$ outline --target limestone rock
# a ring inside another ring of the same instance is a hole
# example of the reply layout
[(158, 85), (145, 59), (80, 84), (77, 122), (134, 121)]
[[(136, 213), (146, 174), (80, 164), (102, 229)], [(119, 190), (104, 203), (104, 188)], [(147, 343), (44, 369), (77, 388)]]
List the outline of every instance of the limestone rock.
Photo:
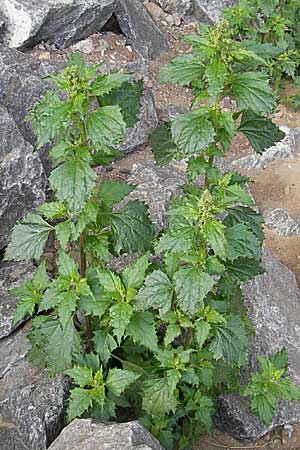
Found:
[[(60, 378), (50, 379), (45, 371), (32, 366), (24, 359), (30, 345), (26, 338), (27, 326), (14, 334), (0, 341), (0, 430), (2, 422), (13, 424), (22, 437), (23, 446), (15, 449), (20, 450), (45, 450), (61, 431), (64, 421), (66, 392), (68, 388), (68, 382)], [(0, 441), (0, 449), (4, 448), (5, 441)], [(7, 439), (4, 434), (0, 433), (0, 439)]]
[(193, 11), (193, 1), (191, 0), (156, 0), (156, 3), (161, 6), (161, 8), (165, 11), (169, 13), (178, 13), (182, 15), (191, 15)]
[(35, 271), (35, 268), (32, 263), (24, 262), (19, 263), (4, 263), (0, 264), (0, 339), (7, 336), (12, 333), (15, 327), (12, 326), (12, 320), (16, 305), (17, 305), (18, 299), (8, 292), (14, 288), (18, 287), (25, 279), (30, 279)]
[(87, 419), (76, 419), (67, 426), (49, 448), (49, 450), (164, 450), (155, 438), (137, 422), (119, 423), (102, 423)]
[[(249, 368), (242, 377), (246, 380), (250, 373), (257, 369), (257, 356), (270, 356), (285, 347), (289, 354), (289, 373), (293, 382), (299, 385), (300, 381), (300, 326), (299, 322), (300, 310), (300, 292), (296, 282), (295, 275), (286, 267), (282, 265), (270, 250), (264, 250), (263, 257), (263, 262), (266, 272), (243, 286), (244, 301), (248, 315), (253, 325), (254, 333), (250, 340), (249, 347)], [(300, 422), (300, 402), (280, 401), (275, 416), (271, 425), (267, 427), (263, 425), (257, 417), (252, 415), (249, 410), (247, 400), (236, 394), (222, 395), (217, 402), (216, 424), (221, 430), (226, 431), (239, 440), (244, 441), (254, 441), (273, 429), (286, 424), (296, 423)]]
[(290, 214), (288, 210), (283, 208), (277, 208), (268, 210), (264, 213), (264, 217), (265, 225), (271, 230), (275, 232), (281, 236), (300, 236), (300, 225), (299, 220), (295, 220)]
[(222, 10), (227, 7), (233, 6), (236, 2), (236, 0), (194, 0), (194, 9), (193, 16), (198, 20), (205, 23), (210, 24), (214, 24), (218, 22), (221, 18)]
[(13, 227), (15, 223), (27, 213), (45, 200), (45, 189), (46, 183), (44, 171), (39, 155), (33, 152), (32, 146), (24, 140), (17, 126), (12, 117), (5, 108), (0, 106), (0, 138), (1, 142), (0, 147), (0, 249), (4, 247), (7, 242)]

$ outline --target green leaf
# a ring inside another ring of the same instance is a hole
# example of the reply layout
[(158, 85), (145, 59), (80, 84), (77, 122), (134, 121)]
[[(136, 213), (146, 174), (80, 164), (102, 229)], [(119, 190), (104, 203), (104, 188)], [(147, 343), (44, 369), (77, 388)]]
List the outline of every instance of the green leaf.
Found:
[(84, 310), (87, 315), (93, 316), (101, 318), (111, 304), (112, 300), (110, 296), (103, 292), (103, 295), (98, 295), (96, 299), (94, 296), (81, 296), (79, 302), (78, 307), (83, 310)]
[(117, 348), (117, 344), (113, 337), (108, 333), (104, 331), (100, 330), (98, 330), (94, 332), (94, 336), (93, 341), (95, 345), (95, 349), (104, 365), (106, 365), (111, 356), (112, 351), (116, 349)]
[(90, 397), (90, 391), (82, 388), (75, 388), (71, 390), (71, 391), (68, 403), (68, 421), (72, 421), (73, 419), (77, 417), (81, 417), (83, 413), (89, 409), (92, 405), (92, 400)]
[(55, 193), (60, 202), (66, 202), (70, 210), (75, 211), (80, 211), (84, 206), (91, 194), (92, 190), (96, 186), (97, 177), (96, 173), (91, 169), (88, 163), (78, 159), (73, 159), (60, 165), (52, 171), (49, 180), (51, 188)]
[(77, 366), (72, 368), (65, 371), (65, 374), (72, 378), (75, 384), (79, 385), (80, 387), (91, 386), (93, 383), (93, 374), (92, 369), (88, 367)]
[(258, 213), (254, 210), (248, 207), (242, 206), (238, 206), (226, 209), (228, 213), (223, 222), (226, 227), (230, 227), (237, 224), (243, 223), (247, 225), (260, 241), (264, 241), (264, 235), (262, 227), (263, 219), (262, 215)]
[(209, 350), (213, 353), (215, 360), (223, 359), (228, 365), (239, 364), (245, 362), (247, 357), (247, 352), (248, 342), (244, 327), (239, 317), (235, 316), (228, 319), (226, 324), (221, 324), (216, 327), (216, 333), (215, 337), (209, 346)]
[(175, 338), (177, 338), (181, 333), (181, 328), (179, 325), (175, 324), (171, 324), (167, 326), (165, 335), (164, 340), (164, 345), (167, 346), (173, 342)]
[(261, 253), (261, 246), (260, 242), (249, 228), (249, 227), (243, 224), (237, 224), (225, 230), (225, 234), (227, 242), (226, 245), (226, 250), (227, 258), (232, 261), (240, 257), (259, 258)]
[(46, 289), (48, 285), (49, 281), (48, 275), (47, 274), (46, 265), (45, 261), (42, 261), (40, 265), (38, 267), (31, 281), (32, 281), (33, 287), (39, 291), (42, 291)]
[(132, 74), (121, 73), (117, 72), (118, 73), (107, 74), (103, 74), (94, 79), (90, 86), (90, 90), (89, 92), (91, 96), (99, 96), (101, 97), (109, 93), (114, 89), (118, 88), (121, 86), (132, 77)]
[(255, 278), (256, 276), (264, 273), (264, 270), (260, 264), (259, 260), (253, 259), (240, 257), (231, 262), (228, 261), (226, 264), (226, 271), (229, 277), (232, 277), (239, 280), (243, 282), (249, 281), (251, 279)]
[(205, 173), (206, 167), (207, 167), (207, 163), (204, 157), (194, 157), (189, 159), (187, 163), (188, 165), (187, 170), (187, 174), (189, 181), (192, 181), (200, 175), (200, 174)]
[(100, 165), (105, 167), (110, 165), (110, 164), (116, 160), (120, 160), (124, 157), (124, 153), (123, 153), (112, 147), (108, 147), (103, 145), (98, 144), (94, 144), (95, 149), (95, 153), (92, 155), (93, 161), (93, 165), (98, 166)]
[(121, 303), (117, 303), (110, 308), (110, 312), (111, 324), (113, 328), (114, 335), (117, 337), (117, 341), (120, 346), (122, 338), (125, 334), (126, 329), (128, 325), (133, 314), (133, 309), (131, 305), (127, 303), (123, 302)]
[(200, 308), (204, 306), (204, 299), (211, 290), (215, 283), (214, 279), (211, 276), (197, 268), (189, 268), (185, 269), (181, 269), (174, 274), (175, 288), (179, 306), (183, 312), (189, 315), (195, 314)]
[(288, 367), (289, 357), (288, 352), (286, 348), (284, 348), (280, 351), (276, 352), (276, 354), (270, 358), (271, 361), (275, 368), (279, 370), (282, 369), (287, 369)]
[(64, 205), (59, 202), (48, 202), (43, 204), (38, 207), (38, 212), (42, 215), (48, 220), (52, 220), (61, 219), (65, 217), (67, 213), (67, 211)]
[(172, 230), (167, 230), (162, 236), (159, 240), (157, 247), (157, 253), (161, 253), (165, 252), (170, 253), (174, 253), (187, 252), (191, 248), (195, 232), (193, 227), (188, 225), (189, 226), (185, 226)]
[(255, 397), (251, 399), (251, 409), (263, 422), (267, 427), (271, 424), (274, 416), (276, 412), (276, 403), (275, 396), (267, 395), (263, 393), (258, 393)]
[(123, 285), (119, 276), (108, 270), (97, 270), (97, 273), (99, 282), (106, 292), (110, 294), (112, 298), (116, 299), (117, 300), (122, 300), (122, 299), (124, 295), (124, 289)]
[(59, 320), (63, 328), (65, 328), (71, 319), (76, 308), (77, 304), (78, 297), (74, 291), (67, 291), (69, 292), (64, 292), (59, 295), (59, 303), (57, 307), (58, 314), (59, 318)]
[(105, 383), (108, 390), (114, 395), (119, 396), (135, 381), (140, 377), (140, 375), (131, 371), (126, 370), (122, 369), (114, 368), (109, 370), (107, 378)]
[(144, 383), (145, 388), (144, 388), (142, 396), (142, 407), (145, 412), (151, 417), (159, 417), (164, 418), (167, 414), (171, 412), (175, 413), (177, 407), (178, 401), (177, 394), (176, 390), (173, 385), (170, 386), (167, 378), (160, 379), (156, 379), (150, 380)]
[(57, 237), (58, 240), (63, 250), (64, 249), (65, 250), (70, 239), (72, 232), (72, 226), (70, 221), (65, 221), (60, 223), (55, 226), (55, 230)]
[(188, 86), (194, 81), (200, 78), (202, 78), (205, 67), (204, 64), (192, 55), (188, 54), (190, 55), (185, 55), (175, 58), (168, 64), (159, 72), (158, 79), (161, 83), (170, 82), (176, 83), (182, 86)]
[(134, 343), (142, 345), (151, 350), (155, 350), (157, 347), (157, 337), (155, 328), (154, 317), (150, 312), (146, 311), (142, 312), (135, 312), (131, 318), (130, 322), (127, 328), (127, 333), (132, 339)]
[(101, 184), (99, 190), (98, 195), (100, 200), (104, 202), (107, 206), (111, 206), (117, 204), (133, 191), (135, 188), (135, 186), (125, 183), (113, 180), (111, 181), (105, 182)]
[(202, 348), (205, 342), (209, 336), (210, 334), (211, 327), (209, 323), (205, 322), (202, 320), (198, 320), (195, 324), (194, 328), (196, 341), (200, 349)]
[(149, 252), (148, 252), (136, 260), (130, 266), (125, 268), (122, 273), (122, 279), (126, 289), (131, 288), (136, 289), (140, 288), (144, 280), (146, 271), (149, 265)]
[(238, 131), (242, 132), (248, 139), (250, 143), (256, 152), (260, 154), (265, 150), (274, 145), (285, 137), (285, 133), (278, 128), (270, 119), (263, 117), (253, 112), (248, 110), (243, 112), (242, 119)]
[(214, 99), (216, 98), (218, 94), (222, 92), (228, 72), (226, 66), (221, 59), (213, 59), (208, 65), (205, 71), (205, 77), (207, 81), (208, 85), (208, 92), (211, 98)]
[(149, 219), (148, 214), (148, 210), (145, 204), (137, 200), (129, 201), (127, 205), (121, 209), (112, 213), (111, 217), (112, 219), (112, 228), (113, 238), (116, 244), (116, 250), (119, 254), (121, 251), (130, 253), (139, 252), (144, 252), (148, 250), (151, 244), (151, 242), (154, 236), (154, 226)]
[(66, 253), (60, 249), (57, 260), (58, 269), (60, 274), (66, 276), (71, 276), (75, 274), (77, 275), (78, 273), (78, 269), (76, 264), (73, 258)]
[(7, 247), (4, 260), (23, 261), (33, 259), (33, 258), (38, 260), (41, 256), (48, 239), (49, 234), (53, 227), (43, 220), (42, 217), (37, 214), (29, 213), (22, 221), (14, 226), (10, 242)]
[(120, 108), (119, 106), (104, 106), (93, 112), (89, 116), (87, 122), (87, 136), (94, 144), (97, 143), (107, 146), (115, 146), (119, 144), (122, 140), (126, 129), (126, 125), (123, 119)]
[(204, 234), (207, 242), (214, 252), (214, 254), (222, 259), (226, 258), (226, 248), (225, 227), (222, 223), (216, 220), (211, 220), (206, 223), (203, 229)]
[(200, 108), (200, 109), (176, 116), (173, 120), (171, 128), (173, 139), (181, 151), (185, 154), (192, 154), (197, 153), (197, 151), (206, 149), (210, 143), (214, 142), (215, 132), (214, 127), (210, 121), (206, 108)]
[(146, 277), (144, 285), (140, 290), (137, 295), (135, 299), (135, 303), (136, 309), (144, 311), (151, 308), (154, 309), (161, 309), (162, 314), (168, 311), (171, 307), (173, 296), (174, 289), (172, 284), (167, 275), (163, 272), (159, 270), (156, 270)]
[(171, 123), (163, 123), (154, 130), (150, 136), (149, 140), (149, 144), (151, 148), (156, 164), (160, 167), (166, 165), (174, 159), (175, 159), (178, 152), (176, 144), (174, 143), (171, 131)]
[(143, 82), (144, 81), (140, 80), (135, 82), (124, 82), (120, 88), (115, 89), (101, 99), (101, 103), (105, 105), (117, 105), (120, 107), (122, 115), (127, 127), (130, 128), (134, 126), (138, 122), (139, 118), (140, 109), (141, 103), (141, 98), (143, 91)]
[(260, 72), (248, 72), (244, 73), (240, 73), (233, 75), (232, 82), (233, 91), (237, 102), (238, 108), (242, 110), (244, 109), (253, 111), (256, 113), (267, 114), (273, 112), (275, 105), (275, 97), (271, 88), (268, 83), (268, 79), (266, 75)]
[(242, 203), (246, 205), (253, 205), (253, 201), (249, 194), (238, 184), (232, 184), (227, 187), (225, 191), (226, 192), (226, 196), (224, 199), (224, 206), (229, 205), (233, 203)]

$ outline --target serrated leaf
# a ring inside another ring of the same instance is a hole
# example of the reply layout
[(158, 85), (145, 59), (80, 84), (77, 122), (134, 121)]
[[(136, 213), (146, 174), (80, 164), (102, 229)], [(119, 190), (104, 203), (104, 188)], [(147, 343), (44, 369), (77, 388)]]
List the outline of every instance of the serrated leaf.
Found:
[(97, 177), (96, 173), (91, 169), (88, 163), (79, 159), (73, 159), (63, 163), (53, 170), (49, 178), (51, 188), (55, 193), (60, 202), (66, 202), (70, 210), (75, 211), (80, 211), (84, 206), (91, 194), (92, 190), (96, 186)]
[(207, 167), (207, 163), (204, 157), (194, 157), (189, 159), (188, 161), (187, 174), (189, 181), (192, 181), (200, 175), (200, 174), (205, 173), (206, 167)]
[(106, 379), (105, 384), (108, 390), (114, 395), (119, 396), (135, 381), (140, 377), (140, 375), (131, 371), (117, 368), (109, 369), (108, 375)]
[(60, 250), (58, 256), (57, 261), (58, 269), (60, 274), (66, 276), (71, 276), (75, 274), (78, 274), (78, 269), (74, 259), (65, 252), (62, 250)]
[(248, 281), (256, 277), (256, 276), (264, 273), (264, 270), (259, 261), (260, 260), (240, 257), (231, 262), (228, 261), (226, 264), (226, 271), (229, 276), (244, 282)]
[(98, 192), (98, 196), (100, 200), (104, 202), (107, 206), (111, 206), (121, 201), (135, 189), (135, 186), (125, 183), (113, 180), (111, 181), (105, 182), (101, 184)]
[(140, 290), (137, 295), (135, 299), (135, 305), (136, 309), (144, 311), (151, 308), (154, 309), (161, 309), (162, 314), (168, 311), (171, 307), (173, 297), (174, 289), (172, 284), (170, 280), (167, 275), (163, 272), (159, 270), (156, 270), (146, 277), (144, 285)]
[(125, 334), (126, 329), (128, 325), (133, 314), (133, 310), (132, 306), (128, 303), (122, 302), (114, 304), (111, 308), (109, 312), (114, 334), (117, 338), (117, 342), (121, 345), (121, 341)]
[(226, 192), (226, 196), (223, 201), (224, 201), (224, 205), (229, 205), (233, 203), (242, 203), (246, 205), (253, 205), (254, 203), (252, 199), (249, 194), (245, 191), (245, 189), (238, 184), (232, 184), (227, 187), (225, 191)]
[(167, 378), (158, 379), (150, 380), (144, 383), (145, 387), (142, 394), (142, 407), (145, 412), (151, 417), (158, 417), (164, 418), (167, 414), (171, 412), (175, 413), (178, 401), (177, 394), (176, 390), (173, 385), (170, 386)]
[(67, 213), (67, 211), (64, 205), (59, 202), (48, 202), (43, 204), (38, 207), (38, 212), (42, 215), (48, 220), (51, 220), (60, 219), (64, 218)]
[(237, 224), (225, 230), (225, 234), (227, 242), (226, 245), (226, 250), (227, 258), (232, 261), (240, 257), (259, 258), (261, 253), (261, 246), (260, 242), (249, 228), (249, 227), (243, 224)]
[(151, 350), (155, 350), (157, 347), (157, 337), (155, 328), (154, 317), (149, 311), (145, 311), (143, 312), (135, 312), (133, 315), (127, 328), (127, 333), (132, 339), (134, 343), (140, 344)]
[(284, 348), (280, 351), (276, 352), (276, 354), (270, 358), (271, 361), (275, 368), (279, 370), (282, 369), (287, 369), (288, 367), (289, 357), (288, 352), (286, 348)]
[(197, 153), (197, 151), (206, 149), (209, 144), (213, 142), (215, 135), (215, 131), (213, 126), (209, 119), (207, 109), (201, 107), (200, 109), (176, 116), (172, 122), (171, 128), (173, 139), (181, 151), (185, 154), (192, 154)]
[(101, 318), (111, 304), (112, 301), (111, 296), (109, 296), (103, 292), (103, 295), (97, 296), (97, 299), (93, 296), (84, 296), (80, 297), (79, 303), (78, 305), (80, 309), (84, 310), (87, 315), (93, 316)]
[(118, 253), (122, 251), (131, 253), (138, 252), (144, 252), (148, 250), (154, 237), (154, 226), (151, 222), (148, 216), (148, 210), (145, 204), (137, 200), (129, 201), (127, 205), (121, 209), (112, 213), (111, 217), (112, 221), (112, 230), (113, 238), (116, 244), (116, 250)]
[(87, 134), (88, 138), (95, 144), (96, 143), (102, 144), (106, 146), (115, 146), (119, 144), (122, 140), (126, 129), (126, 125), (123, 119), (120, 108), (119, 106), (104, 106), (93, 112), (89, 116), (87, 122)]
[(118, 73), (103, 74), (94, 79), (89, 88), (89, 93), (93, 96), (97, 96), (101, 97), (122, 85), (132, 77), (132, 74), (129, 74), (117, 72)]
[(166, 329), (166, 330), (164, 338), (164, 345), (167, 346), (173, 342), (175, 338), (177, 338), (181, 333), (181, 328), (179, 325), (175, 324), (169, 324)]
[(91, 391), (81, 388), (75, 388), (71, 390), (71, 391), (68, 403), (68, 421), (70, 421), (77, 417), (81, 417), (83, 413), (89, 409), (92, 405), (92, 400), (89, 393)]
[(218, 94), (223, 90), (225, 82), (228, 72), (226, 66), (221, 59), (215, 59), (210, 62), (206, 68), (205, 73), (205, 77), (207, 81), (208, 85), (207, 89), (209, 94), (212, 99), (215, 99)]
[(200, 308), (204, 306), (204, 299), (211, 290), (215, 283), (214, 279), (211, 276), (197, 268), (189, 268), (185, 269), (181, 269), (174, 274), (175, 288), (179, 306), (183, 312), (189, 315), (195, 314)]
[(119, 276), (108, 270), (97, 270), (97, 274), (99, 282), (106, 292), (110, 294), (111, 298), (113, 298), (117, 300), (122, 300), (124, 293), (124, 289), (123, 285)]
[(106, 365), (111, 355), (112, 351), (116, 349), (117, 348), (117, 344), (115, 340), (110, 334), (106, 332), (101, 330), (98, 330), (94, 332), (94, 336), (93, 340), (95, 347), (95, 351), (99, 354), (100, 358), (104, 365)]
[(210, 333), (211, 327), (209, 323), (202, 321), (204, 320), (200, 320), (196, 322), (194, 328), (195, 332), (195, 336), (197, 344), (200, 350), (202, 348)]
[(188, 252), (192, 245), (193, 240), (195, 233), (194, 228), (188, 225), (172, 230), (167, 230), (162, 236), (159, 240), (157, 246), (157, 252), (160, 253), (166, 252), (169, 253), (173, 253)]
[(257, 113), (267, 114), (273, 112), (275, 105), (275, 97), (273, 91), (269, 85), (267, 76), (260, 72), (247, 72), (245, 73), (240, 73), (233, 75), (232, 82), (233, 91), (237, 102), (238, 108), (243, 110), (244, 109), (253, 111)]
[(141, 98), (143, 91), (143, 82), (144, 81), (140, 80), (135, 82), (126, 82), (119, 88), (114, 90), (107, 95), (106, 95), (101, 99), (101, 103), (105, 105), (117, 105), (120, 107), (122, 115), (127, 127), (130, 128), (134, 126), (138, 122), (139, 118), (140, 109), (141, 103)]
[(149, 144), (151, 148), (156, 164), (160, 167), (166, 165), (174, 159), (175, 159), (178, 152), (177, 147), (173, 139), (171, 131), (171, 123), (163, 123), (153, 131), (149, 138)]
[(76, 366), (72, 368), (65, 371), (64, 373), (70, 377), (71, 377), (75, 384), (79, 385), (80, 387), (91, 386), (93, 383), (93, 373), (91, 368), (87, 367), (80, 366)]
[(243, 223), (247, 225), (261, 242), (264, 240), (264, 235), (262, 227), (263, 219), (262, 215), (250, 208), (242, 206), (237, 206), (232, 208), (228, 208), (227, 211), (228, 213), (223, 222), (227, 227), (230, 227), (237, 224)]
[(76, 308), (78, 298), (75, 292), (73, 291), (70, 291), (66, 292), (60, 293), (59, 298), (59, 303), (57, 306), (57, 310), (59, 318), (59, 320), (63, 328), (65, 328), (71, 319)]
[(48, 239), (49, 234), (53, 227), (43, 220), (42, 217), (37, 214), (29, 213), (22, 221), (14, 226), (10, 242), (7, 247), (4, 260), (25, 261), (25, 260), (36, 259), (38, 260), (41, 256)]
[(142, 284), (144, 280), (146, 271), (149, 265), (149, 252), (139, 258), (135, 261), (129, 266), (124, 269), (122, 273), (122, 279), (124, 284), (127, 289), (129, 288), (138, 289)]
[(192, 55), (183, 55), (175, 58), (168, 64), (159, 72), (158, 79), (161, 83), (170, 82), (176, 83), (182, 86), (188, 86), (194, 81), (202, 77), (205, 68), (204, 64)]
[(272, 422), (274, 416), (276, 412), (276, 402), (274, 396), (267, 395), (263, 393), (257, 393), (254, 398), (251, 399), (251, 409), (262, 421), (268, 427)]
[(226, 255), (226, 248), (225, 227), (221, 222), (215, 220), (211, 220), (206, 223), (203, 229), (204, 234), (207, 242), (214, 252), (214, 254), (222, 259), (224, 259)]
[(243, 111), (242, 119), (238, 131), (242, 132), (248, 139), (250, 143), (256, 152), (260, 154), (265, 150), (274, 145), (285, 137), (285, 133), (278, 127), (269, 119), (261, 116), (252, 111)]
[(55, 226), (55, 230), (57, 238), (61, 246), (64, 251), (66, 249), (67, 245), (70, 240), (72, 232), (72, 226), (70, 221), (65, 221), (60, 223)]

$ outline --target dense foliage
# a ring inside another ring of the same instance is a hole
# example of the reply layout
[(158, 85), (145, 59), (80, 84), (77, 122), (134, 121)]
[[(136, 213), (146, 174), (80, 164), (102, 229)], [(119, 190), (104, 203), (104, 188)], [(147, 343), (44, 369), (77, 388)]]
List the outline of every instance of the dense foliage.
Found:
[[(106, 420), (115, 417), (119, 408), (127, 408), (131, 416), (139, 418), (159, 439), (166, 449), (188, 449), (201, 432), (211, 432), (215, 397), (221, 392), (238, 388), (238, 369), (247, 362), (247, 335), (252, 329), (244, 314), (239, 284), (261, 273), (262, 216), (256, 211), (246, 186), (247, 179), (235, 173), (222, 171), (213, 160), (223, 157), (236, 134), (243, 133), (259, 154), (285, 136), (267, 116), (275, 110), (275, 99), (266, 74), (257, 68), (266, 65), (261, 56), (234, 39), (234, 32), (225, 19), (213, 28), (202, 27), (200, 35), (186, 38), (193, 46), (193, 53), (176, 58), (160, 74), (161, 82), (170, 81), (194, 88), (195, 97), (193, 109), (160, 126), (151, 137), (151, 145), (157, 164), (162, 165), (174, 159), (186, 159), (188, 183), (184, 186), (182, 195), (171, 200), (168, 213), (168, 226), (155, 240), (145, 205), (138, 201), (130, 201), (120, 209), (118, 205), (135, 187), (116, 181), (100, 182), (92, 166), (109, 164), (119, 154), (115, 147), (123, 138), (126, 126), (135, 123), (141, 85), (130, 81), (131, 74), (98, 75), (98, 66), (87, 67), (79, 57), (73, 57), (64, 73), (51, 77), (59, 91), (47, 93), (31, 112), (30, 119), (37, 136), (38, 147), (51, 141), (50, 154), (54, 167), (48, 181), (55, 197), (15, 226), (5, 259), (18, 261), (34, 258), (40, 263), (35, 276), (15, 291), (20, 299), (14, 318), (15, 324), (26, 315), (34, 316), (29, 337), (32, 346), (28, 356), (30, 361), (48, 368), (51, 374), (64, 373), (72, 378), (74, 386), (69, 397), (68, 420), (84, 415)], [(269, 423), (278, 397), (297, 397), (296, 389), (286, 382), (285, 365), (281, 367), (278, 361), (265, 362), (261, 358), (262, 373), (253, 377), (244, 394), (252, 397), (252, 410)], [(57, 271), (49, 277), (42, 255), (50, 233), (54, 233), (60, 247), (57, 253)], [(133, 262), (118, 273), (108, 268), (109, 257), (124, 253), (138, 253)], [(273, 396), (263, 412), (259, 405), (259, 388), (265, 396), (272, 389)], [(237, 102), (236, 111), (227, 111), (222, 106), (222, 99), (229, 95)], [(273, 389), (278, 380), (280, 387)]]

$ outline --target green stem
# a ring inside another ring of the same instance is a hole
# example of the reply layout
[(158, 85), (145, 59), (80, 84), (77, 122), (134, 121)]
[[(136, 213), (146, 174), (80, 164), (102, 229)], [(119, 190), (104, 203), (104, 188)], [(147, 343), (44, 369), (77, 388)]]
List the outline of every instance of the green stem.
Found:
[[(209, 167), (212, 167), (214, 163), (214, 155), (210, 155), (209, 158), (208, 163)], [(209, 187), (209, 180), (207, 175), (206, 173), (205, 180), (205, 186), (208, 187)]]

